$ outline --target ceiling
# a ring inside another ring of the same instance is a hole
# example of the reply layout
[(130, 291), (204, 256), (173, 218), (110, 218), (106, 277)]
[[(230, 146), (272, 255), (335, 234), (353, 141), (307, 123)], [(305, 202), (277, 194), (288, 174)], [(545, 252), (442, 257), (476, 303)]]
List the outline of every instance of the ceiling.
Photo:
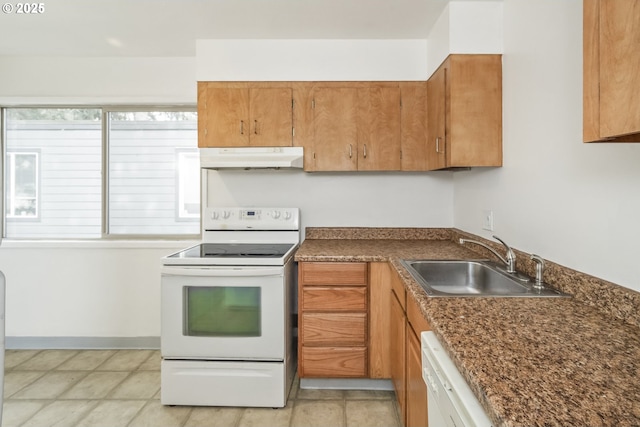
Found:
[(39, 14), (17, 14), (15, 10), (11, 13), (0, 13), (0, 55), (41, 56), (121, 56), (174, 57), (195, 56), (195, 39), (256, 38), (279, 39), (425, 39), (431, 26), (440, 14), (448, 0), (42, 0), (45, 10)]

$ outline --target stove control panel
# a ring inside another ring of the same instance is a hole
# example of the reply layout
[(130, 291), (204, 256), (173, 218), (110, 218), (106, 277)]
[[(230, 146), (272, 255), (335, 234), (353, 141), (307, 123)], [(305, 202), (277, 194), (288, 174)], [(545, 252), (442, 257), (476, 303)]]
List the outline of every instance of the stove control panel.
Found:
[(264, 230), (299, 230), (299, 208), (252, 208), (224, 207), (216, 207), (214, 208), (206, 208), (203, 220), (203, 226), (205, 230), (247, 230), (251, 229)]

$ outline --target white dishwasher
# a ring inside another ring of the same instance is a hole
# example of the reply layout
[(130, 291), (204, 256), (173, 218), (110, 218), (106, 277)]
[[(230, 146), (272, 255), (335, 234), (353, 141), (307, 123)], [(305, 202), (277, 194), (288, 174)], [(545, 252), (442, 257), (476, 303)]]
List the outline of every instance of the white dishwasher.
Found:
[(493, 426), (479, 402), (464, 379), (446, 353), (432, 331), (421, 332), (422, 362), (423, 379), (427, 387), (428, 397), (428, 427), (488, 427)]

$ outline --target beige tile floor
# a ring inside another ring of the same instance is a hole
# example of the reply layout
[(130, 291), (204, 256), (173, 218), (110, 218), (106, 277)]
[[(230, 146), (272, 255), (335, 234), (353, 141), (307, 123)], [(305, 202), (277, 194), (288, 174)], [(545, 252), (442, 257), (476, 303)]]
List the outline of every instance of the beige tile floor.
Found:
[(3, 417), (2, 426), (44, 427), (51, 426), (63, 427), (94, 426), (117, 427), (121, 426), (178, 427), (232, 426), (307, 427), (319, 426), (326, 427), (400, 427), (397, 405), (393, 391), (328, 390), (300, 389), (296, 380), (290, 394), (286, 407), (281, 409), (255, 408), (162, 406), (159, 401), (160, 391), (160, 353), (152, 350), (8, 350), (6, 354)]

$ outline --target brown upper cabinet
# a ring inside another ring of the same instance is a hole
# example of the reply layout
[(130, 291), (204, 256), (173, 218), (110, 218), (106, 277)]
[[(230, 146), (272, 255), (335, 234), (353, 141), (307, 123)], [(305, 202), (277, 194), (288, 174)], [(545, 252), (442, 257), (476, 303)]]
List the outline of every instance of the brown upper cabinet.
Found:
[(400, 170), (400, 90), (397, 84), (393, 86), (385, 86), (363, 87), (357, 84), (345, 84), (341, 86), (314, 86), (312, 98), (313, 144), (311, 171), (369, 171)]
[(427, 157), (427, 81), (419, 82), (400, 82), (401, 102), (401, 171), (423, 171), (428, 170)]
[(640, 142), (640, 102), (638, 95), (640, 88), (640, 14), (640, 0), (583, 0), (583, 142)]
[(312, 104), (313, 114), (313, 146), (311, 170), (316, 171), (334, 171), (357, 170), (358, 149), (357, 126), (357, 88), (345, 88), (316, 88), (313, 92)]
[(500, 54), (458, 54), (449, 56), (434, 73), (427, 82), (427, 170), (461, 167), (490, 166), (502, 166), (502, 59)]
[(446, 168), (447, 164), (445, 154), (445, 145), (446, 127), (445, 110), (447, 102), (446, 91), (446, 80), (448, 68), (448, 61), (440, 67), (431, 77), (427, 82), (429, 94), (427, 112), (428, 110), (427, 127), (427, 141), (426, 170), (432, 170)]
[(304, 170), (308, 172), (335, 171), (424, 171), (455, 167), (502, 166), (502, 146), (501, 55), (451, 55), (428, 81), (278, 82), (198, 82), (198, 147), (304, 146)]
[(199, 147), (268, 146), (291, 146), (293, 142), (293, 102), (292, 87), (226, 87), (206, 82), (198, 82), (198, 117)]

